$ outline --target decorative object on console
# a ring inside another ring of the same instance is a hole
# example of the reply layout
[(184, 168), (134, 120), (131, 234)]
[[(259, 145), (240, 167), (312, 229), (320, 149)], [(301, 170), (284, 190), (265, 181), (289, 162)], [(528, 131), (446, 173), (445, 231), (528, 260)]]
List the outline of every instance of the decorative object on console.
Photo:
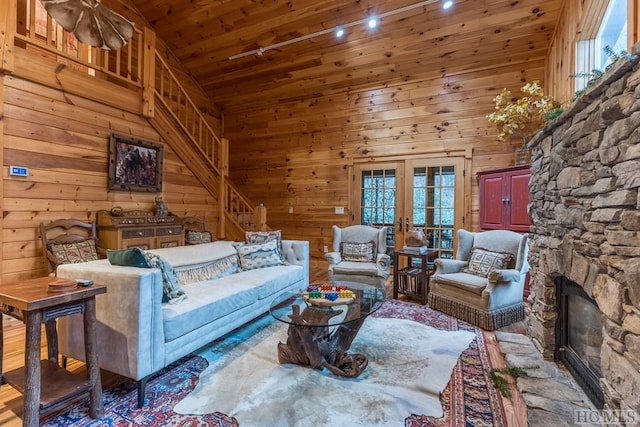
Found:
[(155, 216), (158, 217), (167, 217), (170, 215), (168, 207), (167, 207), (162, 198), (163, 197), (156, 197), (155, 200)]
[(405, 233), (405, 247), (419, 247), (426, 246), (427, 239), (425, 234), (423, 230), (415, 228)]
[(162, 192), (163, 162), (163, 145), (126, 136), (111, 134), (110, 139), (109, 174), (109, 190), (115, 190), (153, 192)]

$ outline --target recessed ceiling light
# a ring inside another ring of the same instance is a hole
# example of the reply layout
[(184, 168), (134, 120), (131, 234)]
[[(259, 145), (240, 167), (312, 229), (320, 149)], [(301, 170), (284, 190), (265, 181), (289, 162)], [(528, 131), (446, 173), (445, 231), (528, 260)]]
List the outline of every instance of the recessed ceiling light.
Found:
[(374, 17), (370, 17), (367, 23), (368, 27), (372, 29), (377, 27), (378, 23), (377, 19)]
[(337, 28), (335, 33), (336, 37), (341, 38), (344, 34), (345, 32), (343, 28)]
[(452, 1), (454, 0), (444, 0), (442, 4), (442, 8), (445, 9), (445, 10), (451, 8), (454, 2)]

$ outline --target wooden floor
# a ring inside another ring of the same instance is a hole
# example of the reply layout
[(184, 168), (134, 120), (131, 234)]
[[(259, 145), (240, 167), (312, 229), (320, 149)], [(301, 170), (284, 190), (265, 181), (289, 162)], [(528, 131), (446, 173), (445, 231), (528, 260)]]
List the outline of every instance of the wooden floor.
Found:
[[(24, 343), (25, 329), (22, 323), (14, 319), (4, 316), (4, 348), (3, 369), (7, 371), (24, 365)], [(18, 427), (22, 425), (22, 395), (10, 386), (5, 384), (0, 387), (0, 426), (7, 427)], [(512, 386), (512, 397), (508, 399), (502, 399), (508, 426), (519, 427), (527, 427), (526, 416), (526, 406), (516, 388)], [(497, 368), (505, 366), (505, 361), (498, 349), (494, 332), (485, 332), (491, 362), (493, 366)], [(103, 388), (107, 388), (120, 380), (117, 375), (102, 371)], [(81, 362), (70, 360), (68, 369), (80, 375), (86, 375), (85, 365)], [(313, 269), (310, 274), (312, 282), (326, 280), (326, 270)], [(522, 322), (503, 329), (508, 332), (525, 333), (526, 329)], [(46, 345), (42, 346), (42, 358), (46, 358)]]

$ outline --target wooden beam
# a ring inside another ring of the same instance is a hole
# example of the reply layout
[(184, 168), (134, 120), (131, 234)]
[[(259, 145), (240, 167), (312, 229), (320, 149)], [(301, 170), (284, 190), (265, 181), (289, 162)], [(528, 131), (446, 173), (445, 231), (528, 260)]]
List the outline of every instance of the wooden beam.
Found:
[(155, 66), (156, 44), (156, 38), (155, 33), (146, 26), (143, 31), (143, 40), (144, 46), (142, 68), (143, 66), (142, 84), (143, 88), (142, 99), (142, 115), (151, 119), (154, 115), (155, 105)]
[(17, 0), (3, 0), (0, 4), (0, 72), (9, 73), (13, 72), (15, 66), (13, 57), (14, 47), (14, 40), (16, 31), (17, 11)]
[[(5, 103), (4, 98), (4, 83), (5, 77), (0, 74), (0, 165), (4, 165), (4, 159), (3, 155), (4, 151), (4, 125), (5, 121), (4, 116)], [(5, 210), (4, 201), (4, 172), (3, 174), (3, 182), (0, 186), (0, 200), (3, 201), (2, 205), (2, 209)], [(0, 253), (0, 278), (2, 277), (3, 271), (4, 257), (3, 253)], [(0, 215), (0, 230), (4, 230), (4, 215)], [(0, 233), (0, 247), (4, 247), (3, 233)], [(12, 4), (12, 1), (7, 2)]]

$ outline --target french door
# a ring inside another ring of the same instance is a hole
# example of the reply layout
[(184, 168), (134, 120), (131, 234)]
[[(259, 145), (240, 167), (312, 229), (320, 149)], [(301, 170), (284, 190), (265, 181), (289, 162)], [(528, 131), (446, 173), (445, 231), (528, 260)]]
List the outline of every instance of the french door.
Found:
[(464, 157), (433, 157), (429, 158), (359, 164), (354, 164), (354, 219), (356, 223), (388, 227), (387, 242), (390, 250), (403, 248), (406, 231), (416, 228), (423, 229), (427, 238), (427, 246), (439, 250), (439, 257), (452, 258), (457, 244), (457, 229), (465, 227), (465, 202)]

